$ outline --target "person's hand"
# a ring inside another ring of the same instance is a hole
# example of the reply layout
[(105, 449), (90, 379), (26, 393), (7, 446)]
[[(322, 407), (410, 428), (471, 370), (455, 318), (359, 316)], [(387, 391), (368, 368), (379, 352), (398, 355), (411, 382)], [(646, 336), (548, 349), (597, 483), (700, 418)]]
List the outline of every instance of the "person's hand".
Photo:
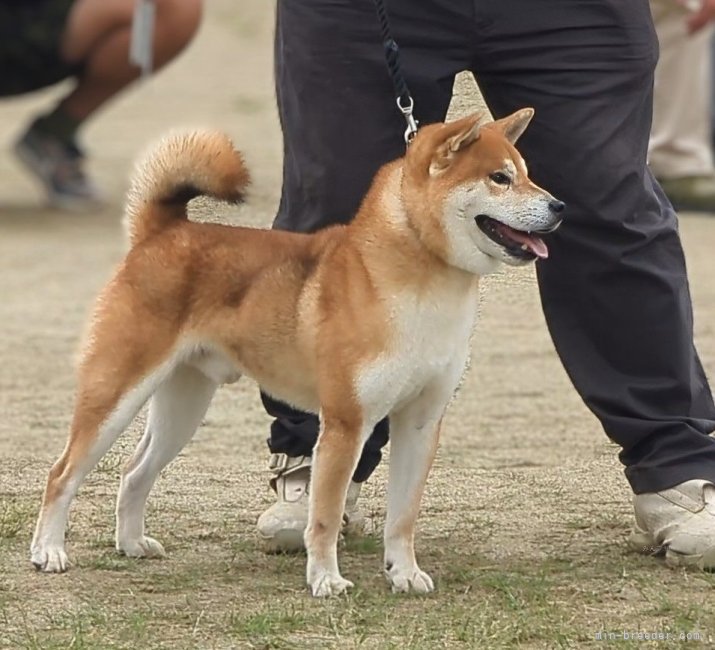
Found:
[(700, 2), (691, 0), (677, 0), (678, 4), (693, 10), (687, 21), (688, 33), (693, 34), (703, 28), (710, 23), (715, 21), (715, 0), (701, 0)]

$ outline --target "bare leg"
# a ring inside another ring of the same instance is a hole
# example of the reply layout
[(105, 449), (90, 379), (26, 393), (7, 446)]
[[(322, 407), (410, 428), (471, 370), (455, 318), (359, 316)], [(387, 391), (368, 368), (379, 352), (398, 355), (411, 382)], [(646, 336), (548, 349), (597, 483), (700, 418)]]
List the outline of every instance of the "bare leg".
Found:
[(144, 520), (146, 500), (159, 472), (178, 454), (194, 434), (202, 419), (215, 392), (216, 384), (199, 371), (189, 366), (181, 365), (161, 384), (151, 399), (146, 430), (126, 468), (122, 477), (117, 504), (116, 548), (130, 557), (155, 557), (165, 555), (161, 543), (144, 534)]
[[(77, 0), (69, 16), (62, 44), (62, 54), (68, 62), (83, 64), (84, 69), (75, 89), (60, 103), (64, 112), (79, 123), (84, 120), (138, 77), (139, 69), (129, 63), (128, 57), (132, 18), (135, 4), (134, 0)], [(202, 5), (201, 0), (156, 0), (157, 10), (154, 38), (154, 56), (155, 68), (160, 68), (177, 56), (192, 39), (199, 25)]]
[[(77, 131), (90, 116), (138, 77), (139, 69), (128, 61), (132, 17), (135, 0), (75, 0), (64, 28), (61, 50), (65, 60), (78, 66), (75, 88), (47, 113), (36, 117), (14, 147), (19, 160), (43, 186), (51, 205), (64, 209), (85, 211), (103, 203), (101, 194), (84, 171), (84, 157), (77, 143)], [(157, 18), (153, 39), (155, 67), (161, 67), (176, 56), (192, 38), (199, 23), (202, 0), (156, 0)]]

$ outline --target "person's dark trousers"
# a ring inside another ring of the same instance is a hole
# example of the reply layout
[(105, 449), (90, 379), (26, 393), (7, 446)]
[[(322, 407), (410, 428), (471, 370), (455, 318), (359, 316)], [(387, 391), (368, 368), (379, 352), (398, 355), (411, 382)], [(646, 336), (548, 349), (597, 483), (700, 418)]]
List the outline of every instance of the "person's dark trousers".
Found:
[[(319, 421), (317, 416), (294, 409), (288, 405), (272, 398), (263, 392), (261, 396), (266, 411), (275, 418), (271, 425), (270, 437), (268, 443), (272, 453), (284, 453), (291, 457), (311, 456), (317, 439), (319, 427)], [(354, 482), (364, 482), (376, 468), (381, 459), (381, 451), (388, 440), (388, 421), (384, 418), (375, 428), (372, 434), (365, 443), (362, 454), (354, 473), (353, 478)]]
[[(645, 166), (657, 45), (647, 0), (502, 0), (496, 3), (477, 0), (390, 0), (387, 5), (421, 123), (444, 120), (455, 72), (472, 69), (492, 111), (499, 117), (526, 106), (535, 107), (536, 117), (519, 144), (535, 180), (568, 205), (565, 223), (550, 239), (550, 258), (537, 266), (543, 308), (556, 349), (579, 394), (601, 422), (608, 436), (623, 448), (620, 457), (635, 493), (658, 491), (692, 478), (715, 479), (715, 441), (707, 434), (715, 428), (715, 405), (694, 346), (691, 302), (675, 213)], [(351, 218), (379, 165), (403, 153), (403, 120), (396, 110), (371, 0), (279, 0), (276, 42), (276, 76), (279, 108), (285, 139), (284, 187), (275, 228), (309, 232)], [(297, 413), (284, 414), (273, 405), (267, 410), (280, 418), (272, 428), (271, 450), (285, 451)], [(316, 442), (316, 422), (299, 433), (306, 448)]]

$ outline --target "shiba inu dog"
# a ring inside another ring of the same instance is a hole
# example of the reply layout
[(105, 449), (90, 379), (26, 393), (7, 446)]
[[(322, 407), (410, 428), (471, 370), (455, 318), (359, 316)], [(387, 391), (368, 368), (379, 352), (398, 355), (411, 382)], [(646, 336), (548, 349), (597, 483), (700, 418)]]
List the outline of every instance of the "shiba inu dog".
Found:
[(307, 581), (314, 596), (338, 595), (351, 585), (338, 570), (337, 543), (346, 492), (363, 444), (377, 422), (389, 415), (391, 440), (384, 569), (393, 591), (431, 592), (434, 582), (417, 564), (414, 551), (415, 524), (423, 489), (435, 453), (442, 415), (463, 374), (476, 315), (478, 278), (504, 264), (522, 265), (549, 254), (541, 235), (557, 228), (565, 205), (529, 180), (526, 165), (514, 145), (534, 113), (526, 108), (494, 123), (477, 116), (422, 128), (403, 157), (381, 168), (353, 221), (308, 235), (192, 222), (187, 219), (187, 201), (202, 194), (230, 201), (240, 200), (250, 179), (241, 157), (224, 134), (203, 131), (169, 137), (137, 168), (126, 211), (130, 250), (99, 298), (80, 368), (76, 403), (67, 447), (50, 471), (31, 550), (32, 563), (43, 572), (64, 572), (68, 566), (64, 535), (70, 503), (83, 479), (149, 400), (147, 427), (122, 476), (116, 511), (116, 549), (131, 557), (163, 556), (162, 544), (145, 534), (145, 503), (156, 477), (192, 437), (218, 386), (248, 374), (272, 396), (320, 416), (321, 429), (313, 460), (307, 533)]

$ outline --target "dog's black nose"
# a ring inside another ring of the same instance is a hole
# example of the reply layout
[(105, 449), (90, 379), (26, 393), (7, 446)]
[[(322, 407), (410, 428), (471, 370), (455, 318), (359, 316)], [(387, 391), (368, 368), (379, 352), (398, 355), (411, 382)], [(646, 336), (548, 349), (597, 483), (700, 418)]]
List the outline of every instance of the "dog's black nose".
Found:
[(549, 209), (553, 212), (558, 214), (562, 212), (566, 207), (564, 202), (554, 199), (549, 202)]

